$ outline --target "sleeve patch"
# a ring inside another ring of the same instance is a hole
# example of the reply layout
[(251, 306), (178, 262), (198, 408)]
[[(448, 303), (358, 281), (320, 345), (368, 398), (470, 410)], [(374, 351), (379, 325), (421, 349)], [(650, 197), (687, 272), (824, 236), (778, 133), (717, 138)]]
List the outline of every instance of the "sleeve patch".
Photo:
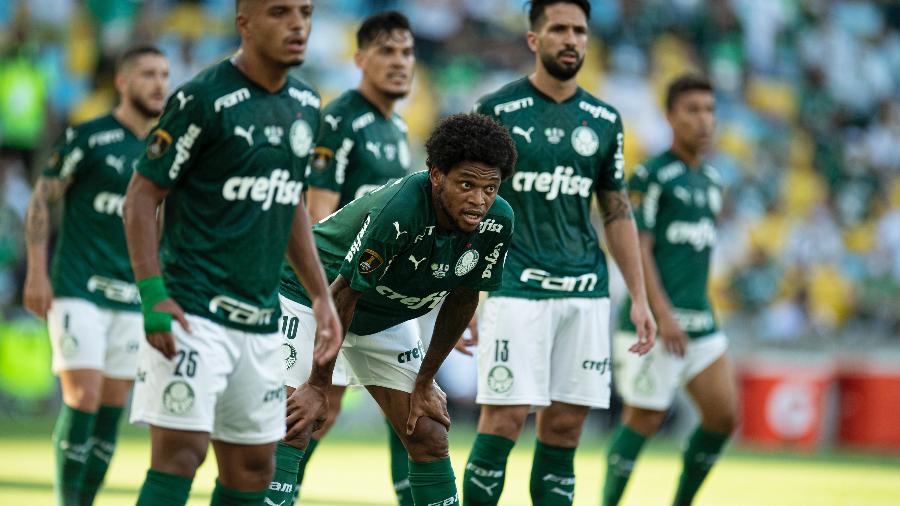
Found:
[(161, 128), (156, 130), (153, 137), (147, 146), (146, 153), (147, 158), (151, 160), (157, 159), (164, 155), (172, 143), (172, 137), (168, 132)]
[(378, 253), (371, 249), (366, 249), (361, 256), (358, 266), (358, 269), (361, 274), (368, 274), (379, 268), (384, 262), (383, 257)]

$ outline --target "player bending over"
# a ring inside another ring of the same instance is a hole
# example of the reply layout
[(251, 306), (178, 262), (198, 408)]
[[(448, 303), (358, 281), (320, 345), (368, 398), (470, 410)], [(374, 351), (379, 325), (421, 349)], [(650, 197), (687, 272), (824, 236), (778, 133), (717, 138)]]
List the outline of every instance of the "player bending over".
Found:
[[(510, 175), (517, 155), (507, 130), (482, 114), (452, 115), (438, 125), (426, 143), (428, 169), (384, 186), (357, 199), (313, 227), (317, 246), (327, 273), (340, 318), (347, 332), (341, 352), (356, 383), (367, 387), (409, 452), (409, 481), (414, 502), (418, 505), (458, 503), (458, 495), (449, 457), (447, 399), (433, 381), (439, 367), (459, 339), (477, 307), (480, 290), (490, 291), (499, 288), (506, 251), (513, 231), (513, 214), (506, 201), (496, 196), (502, 180)], [(288, 424), (316, 409), (331, 383), (334, 361), (324, 367), (310, 362), (315, 326), (308, 299), (297, 302), (282, 298), (287, 316), (297, 319), (297, 334), (284, 340), (287, 358)], [(444, 301), (427, 351), (421, 347), (413, 320)], [(278, 450), (279, 458), (297, 457), (309, 438), (292, 430)], [(289, 489), (290, 482), (273, 483), (272, 489)], [(290, 495), (268, 495), (276, 505)], [(288, 470), (282, 479), (295, 479)]]

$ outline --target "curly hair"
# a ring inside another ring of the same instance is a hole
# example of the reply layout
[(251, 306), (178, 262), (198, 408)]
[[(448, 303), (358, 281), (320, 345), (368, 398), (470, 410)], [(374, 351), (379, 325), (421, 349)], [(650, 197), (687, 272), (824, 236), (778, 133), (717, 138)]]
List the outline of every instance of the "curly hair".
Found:
[(429, 169), (434, 167), (446, 174), (462, 162), (479, 162), (491, 167), (499, 168), (502, 180), (512, 175), (517, 157), (515, 145), (506, 128), (502, 126), (490, 117), (476, 113), (452, 114), (440, 121), (427, 140), (425, 146), (427, 155), (426, 164)]

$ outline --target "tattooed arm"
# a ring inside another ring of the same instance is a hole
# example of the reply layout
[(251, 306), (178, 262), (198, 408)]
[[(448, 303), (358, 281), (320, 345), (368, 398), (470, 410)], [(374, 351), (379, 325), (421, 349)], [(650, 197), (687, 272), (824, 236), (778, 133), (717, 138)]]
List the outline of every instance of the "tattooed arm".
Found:
[(610, 191), (597, 191), (598, 202), (603, 220), (607, 245), (610, 253), (621, 271), (633, 301), (631, 318), (638, 330), (638, 343), (630, 349), (642, 355), (651, 349), (655, 335), (656, 326), (649, 309), (641, 262), (641, 253), (637, 230), (632, 214), (627, 194), (624, 190)]
[(53, 297), (53, 292), (50, 282), (47, 268), (48, 252), (48, 241), (50, 233), (50, 204), (61, 200), (71, 183), (71, 178), (60, 178), (41, 176), (38, 180), (28, 206), (26, 217), (27, 273), (24, 288), (24, 303), (26, 308), (40, 318), (45, 318)]

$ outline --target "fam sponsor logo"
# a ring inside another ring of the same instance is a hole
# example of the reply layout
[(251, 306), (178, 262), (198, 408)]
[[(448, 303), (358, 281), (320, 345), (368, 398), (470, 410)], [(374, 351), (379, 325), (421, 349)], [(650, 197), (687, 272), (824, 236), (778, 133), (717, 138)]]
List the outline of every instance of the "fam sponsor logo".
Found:
[(226, 295), (218, 295), (209, 301), (208, 308), (211, 313), (216, 314), (221, 311), (227, 314), (229, 321), (245, 325), (264, 325), (269, 324), (274, 313), (274, 308), (259, 308)]
[(89, 292), (101, 292), (105, 298), (113, 301), (131, 304), (136, 304), (140, 303), (140, 299), (139, 292), (135, 284), (126, 282), (97, 275), (92, 275), (87, 282), (87, 288)]
[(546, 172), (530, 172), (526, 171), (516, 172), (512, 180), (513, 190), (520, 192), (532, 192), (545, 193), (545, 200), (555, 200), (560, 195), (569, 195), (590, 198), (594, 182), (591, 178), (574, 174), (575, 170), (569, 166), (557, 166), (552, 173)]
[(229, 93), (218, 98), (214, 102), (214, 111), (217, 113), (221, 111), (232, 107), (250, 98), (250, 93), (248, 88), (244, 87), (236, 91)]
[(391, 300), (395, 300), (409, 309), (415, 310), (425, 308), (433, 309), (439, 305), (448, 294), (448, 291), (441, 291), (432, 293), (422, 297), (418, 297), (408, 296), (395, 291), (389, 287), (382, 285), (376, 287), (377, 293)]
[(321, 102), (319, 97), (314, 93), (308, 90), (299, 90), (291, 86), (288, 91), (290, 96), (299, 102), (301, 106), (309, 106), (317, 109), (320, 108)]
[(92, 148), (100, 146), (104, 146), (110, 144), (123, 141), (125, 138), (125, 133), (123, 129), (119, 128), (119, 129), (97, 132), (88, 137), (88, 146)]
[(520, 281), (524, 283), (528, 283), (533, 281), (538, 282), (541, 288), (546, 290), (570, 292), (580, 292), (591, 291), (596, 287), (598, 280), (597, 274), (593, 273), (589, 273), (579, 276), (553, 276), (549, 273), (543, 270), (532, 268), (525, 268), (520, 275)]
[(714, 246), (716, 239), (716, 232), (715, 225), (711, 219), (707, 218), (703, 218), (696, 222), (674, 221), (666, 228), (666, 240), (672, 244), (687, 244), (693, 247), (698, 252)]
[(523, 98), (499, 104), (494, 107), (494, 114), (498, 115), (501, 113), (509, 113), (533, 106), (534, 104), (534, 99), (530, 97)]
[(93, 209), (100, 214), (122, 216), (125, 197), (124, 195), (108, 192), (100, 192), (95, 197), (93, 201)]
[(222, 191), (223, 198), (227, 201), (242, 201), (249, 200), (260, 203), (263, 211), (269, 210), (273, 203), (295, 206), (299, 204), (302, 195), (303, 183), (299, 181), (289, 180), (290, 173), (282, 169), (275, 169), (268, 178), (248, 176), (243, 177), (237, 176), (230, 178), (224, 183)]
[(597, 105), (591, 104), (585, 101), (580, 101), (578, 105), (579, 109), (587, 112), (596, 119), (601, 118), (610, 122), (611, 123), (615, 123), (618, 117), (616, 113), (614, 113), (602, 105)]
[(199, 126), (191, 123), (184, 134), (175, 142), (176, 155), (168, 173), (170, 179), (176, 179), (180, 172), (182, 165), (190, 159), (191, 154), (191, 150), (202, 130)]

